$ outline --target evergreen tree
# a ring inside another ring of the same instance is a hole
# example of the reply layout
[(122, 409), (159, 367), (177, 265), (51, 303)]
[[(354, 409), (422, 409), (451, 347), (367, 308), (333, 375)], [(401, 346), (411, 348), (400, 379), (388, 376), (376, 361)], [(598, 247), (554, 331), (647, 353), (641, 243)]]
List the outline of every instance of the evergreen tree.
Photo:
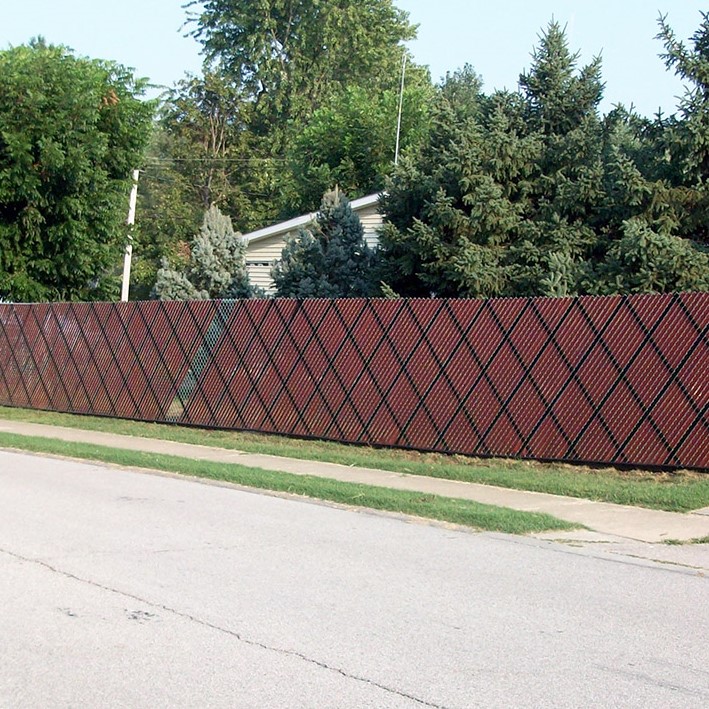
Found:
[(240, 235), (234, 232), (230, 218), (222, 213), (216, 205), (212, 205), (205, 213), (203, 224), (191, 243), (189, 260), (183, 269), (172, 268), (165, 259), (158, 272), (154, 292), (155, 297), (164, 300), (184, 300), (230, 298), (247, 298), (254, 295), (254, 290), (249, 284), (245, 263), (245, 248)]
[(552, 21), (541, 38), (540, 46), (533, 51), (533, 63), (529, 71), (521, 74), (519, 81), (522, 93), (526, 100), (526, 115), (529, 126), (547, 135), (563, 136), (580, 127), (586, 119), (595, 117), (597, 108), (602, 98), (601, 60), (597, 57), (577, 74), (576, 65), (579, 54), (570, 52), (564, 30), (558, 23)]
[(695, 234), (685, 231), (693, 218), (680, 199), (687, 199), (687, 186), (673, 187), (657, 153), (668, 140), (666, 131), (619, 107), (604, 118), (597, 113), (603, 87), (598, 59), (578, 71), (562, 29), (552, 22), (534, 54), (531, 68), (520, 77), (520, 92), (482, 95), (479, 80), (469, 71), (446, 79), (433, 110), (431, 137), (420, 151), (404, 160), (389, 182), (383, 205), (385, 224), (381, 234), (382, 279), (400, 294), (476, 297), (550, 295), (706, 289), (706, 279), (701, 273), (706, 255)]
[(346, 197), (338, 191), (325, 193), (315, 222), (311, 228), (301, 229), (297, 237), (288, 240), (282, 254), (282, 259), (273, 267), (272, 274), (278, 297), (313, 298), (366, 297), (373, 293), (374, 261), (373, 253), (365, 244), (363, 227), (358, 216), (352, 209)]
[(665, 48), (664, 58), (667, 68), (673, 70), (685, 82), (686, 90), (679, 104), (679, 116), (660, 122), (660, 131), (654, 132), (658, 142), (656, 152), (664, 168), (662, 174), (675, 189), (671, 196), (681, 213), (683, 224), (682, 235), (699, 242), (709, 245), (709, 13), (702, 13), (700, 26), (691, 38), (692, 46), (679, 41), (664, 17), (660, 19), (660, 31), (658, 38), (663, 41)]
[(595, 270), (595, 286), (588, 291), (602, 294), (623, 293), (709, 291), (709, 252), (699, 249), (688, 240), (654, 231), (640, 219), (626, 221), (623, 237), (611, 247), (604, 262)]
[(512, 174), (511, 181), (524, 192), (522, 198), (515, 200), (520, 218), (513, 230), (503, 261), (507, 280), (503, 294), (520, 295), (572, 295), (578, 292), (578, 281), (586, 263), (598, 246), (596, 227), (605, 220), (602, 215), (605, 198), (603, 154), (604, 144), (603, 126), (598, 111), (603, 89), (600, 60), (596, 58), (587, 66), (577, 69), (578, 54), (571, 54), (563, 29), (552, 21), (533, 54), (532, 67), (520, 77), (520, 106), (516, 131), (538, 151), (526, 168), (527, 179), (521, 182)]

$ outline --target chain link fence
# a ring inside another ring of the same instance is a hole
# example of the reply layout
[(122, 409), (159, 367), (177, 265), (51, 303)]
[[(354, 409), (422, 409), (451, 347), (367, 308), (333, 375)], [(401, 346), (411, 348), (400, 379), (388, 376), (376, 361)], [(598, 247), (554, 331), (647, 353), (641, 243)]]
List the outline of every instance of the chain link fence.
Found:
[(649, 296), (470, 300), (278, 300), (0, 305), (0, 405), (280, 434), (345, 442), (474, 455), (647, 466), (709, 468), (709, 293)]

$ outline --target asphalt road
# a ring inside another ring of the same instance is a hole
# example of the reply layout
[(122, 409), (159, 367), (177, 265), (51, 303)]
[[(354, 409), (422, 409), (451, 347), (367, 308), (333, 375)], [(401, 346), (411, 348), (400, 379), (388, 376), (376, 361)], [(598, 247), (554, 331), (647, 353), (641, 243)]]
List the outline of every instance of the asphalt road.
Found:
[(705, 707), (709, 705), (709, 579), (694, 569), (546, 541), (472, 532), (325, 505), (97, 465), (0, 451), (0, 707), (566, 707)]

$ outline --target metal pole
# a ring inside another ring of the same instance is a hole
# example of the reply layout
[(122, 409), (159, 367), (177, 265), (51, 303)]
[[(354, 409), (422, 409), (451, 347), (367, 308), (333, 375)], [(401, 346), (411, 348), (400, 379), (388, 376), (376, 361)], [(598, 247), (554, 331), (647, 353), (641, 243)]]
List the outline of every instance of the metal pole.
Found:
[(132, 244), (133, 240), (132, 233), (132, 228), (135, 222), (135, 216), (139, 174), (139, 170), (133, 170), (133, 183), (130, 195), (129, 204), (129, 211), (127, 221), (128, 226), (130, 227), (124, 255), (124, 263), (122, 284), (121, 299), (122, 302), (127, 302), (129, 294), (130, 277), (132, 253)]
[(402, 66), (401, 85), (399, 103), (396, 138), (395, 157), (394, 165), (398, 165), (401, 125), (403, 105), (404, 82), (405, 78), (405, 73), (407, 58), (406, 52), (404, 52)]

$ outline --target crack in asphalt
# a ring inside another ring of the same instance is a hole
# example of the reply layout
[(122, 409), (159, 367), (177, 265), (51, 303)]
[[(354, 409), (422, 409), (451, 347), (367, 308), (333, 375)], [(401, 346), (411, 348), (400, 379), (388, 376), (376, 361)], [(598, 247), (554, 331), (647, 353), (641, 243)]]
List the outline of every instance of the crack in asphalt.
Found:
[(17, 560), (40, 566), (54, 573), (64, 577), (144, 604), (154, 608), (158, 608), (179, 617), (228, 635), (247, 645), (287, 656), (296, 658), (321, 668), (338, 674), (348, 679), (361, 682), (433, 709), (450, 709), (442, 705), (436, 704), (364, 677), (350, 673), (345, 670), (308, 656), (300, 652), (268, 645), (259, 641), (247, 638), (235, 631), (228, 629), (174, 608), (148, 600), (134, 594), (111, 587), (89, 579), (83, 578), (72, 573), (55, 567), (44, 561), (27, 557), (9, 550), (0, 548), (0, 552)]
[(653, 557), (647, 557), (627, 552), (610, 551), (613, 553), (627, 556), (636, 559), (645, 559), (654, 563), (680, 567), (701, 572), (705, 572), (709, 571), (706, 567), (687, 564), (671, 560), (658, 559)]

